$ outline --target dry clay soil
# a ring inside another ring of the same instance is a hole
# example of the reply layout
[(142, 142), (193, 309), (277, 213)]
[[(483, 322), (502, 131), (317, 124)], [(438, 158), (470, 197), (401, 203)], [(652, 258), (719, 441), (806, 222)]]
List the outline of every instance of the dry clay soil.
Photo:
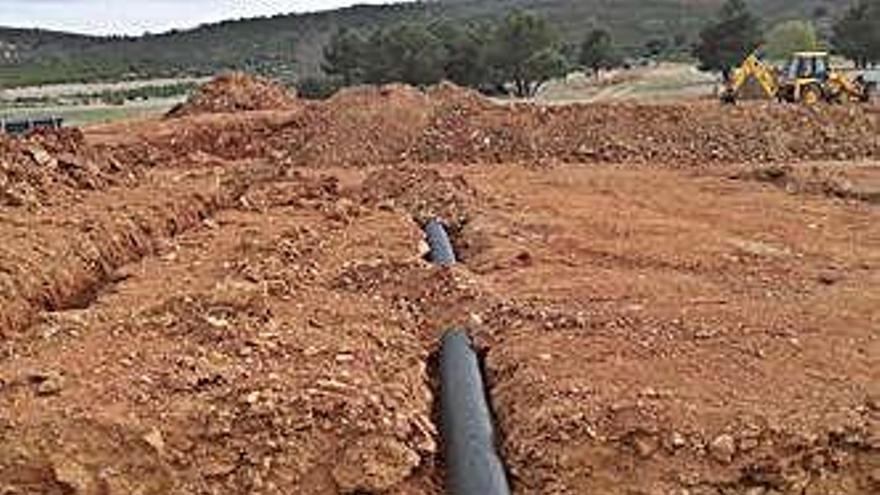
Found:
[[(650, 129), (638, 129), (627, 144), (601, 147), (569, 144), (579, 129), (570, 124), (553, 154), (528, 145), (509, 126), (554, 124), (543, 112), (434, 106), (416, 95), (413, 112), (370, 92), (349, 101), (345, 122), (332, 121), (335, 101), (278, 112), (199, 116), (88, 129), (85, 143), (118, 153), (118, 168), (136, 167), (137, 175), (99, 187), (77, 187), (49, 202), (0, 206), (0, 494), (442, 494), (444, 472), (436, 402), (436, 350), (444, 329), (468, 328), (483, 354), (503, 454), (516, 494), (880, 494), (880, 182), (876, 114), (858, 111), (866, 130), (855, 144), (842, 132), (828, 138), (837, 144), (823, 162), (797, 162), (789, 148), (770, 150), (775, 162), (738, 164), (735, 138), (719, 144), (708, 139), (731, 110), (709, 107), (671, 109), (650, 156), (638, 154)], [(450, 224), (461, 263), (445, 270), (427, 264), (420, 221), (437, 214)], [(714, 129), (687, 142), (710, 150), (677, 149), (681, 116), (708, 112)], [(556, 110), (590, 124), (586, 138), (596, 141), (614, 107)], [(783, 132), (811, 116), (791, 107), (775, 111)], [(453, 122), (445, 135), (430, 127), (441, 119)], [(466, 145), (478, 147), (466, 162), (456, 159)], [(625, 132), (626, 122), (606, 123), (613, 132)], [(640, 109), (620, 107), (626, 121)], [(800, 140), (776, 134), (776, 144)]]

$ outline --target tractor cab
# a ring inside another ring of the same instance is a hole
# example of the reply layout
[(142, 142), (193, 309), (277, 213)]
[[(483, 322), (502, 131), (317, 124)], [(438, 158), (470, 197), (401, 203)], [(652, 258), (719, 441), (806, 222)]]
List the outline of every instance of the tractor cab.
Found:
[(787, 70), (784, 72), (785, 76), (781, 82), (778, 96), (780, 100), (792, 102), (802, 102), (808, 104), (814, 104), (823, 99), (828, 99), (825, 89), (831, 73), (829, 52), (795, 52), (789, 62)]
[(787, 79), (791, 80), (804, 79), (823, 81), (827, 79), (830, 65), (830, 55), (826, 52), (797, 52), (792, 57), (789, 62), (787, 74)]

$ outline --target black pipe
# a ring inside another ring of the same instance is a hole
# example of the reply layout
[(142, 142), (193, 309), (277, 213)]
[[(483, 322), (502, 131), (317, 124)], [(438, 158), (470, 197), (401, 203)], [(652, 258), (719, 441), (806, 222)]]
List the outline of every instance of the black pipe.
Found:
[[(510, 489), (503, 463), (497, 449), (491, 411), (488, 402), (479, 359), (466, 332), (457, 329), (446, 333), (443, 339), (440, 359), (442, 432), (447, 472), (447, 492), (451, 495), (510, 495)], [(429, 259), (435, 264), (445, 266), (457, 263), (453, 248), (445, 227), (438, 219), (430, 219), (424, 227), (430, 249)]]
[(452, 330), (443, 337), (441, 356), (441, 393), (442, 433), (445, 446), (444, 452), (447, 469), (447, 492), (451, 495), (510, 495), (510, 490), (504, 466), (496, 448), (496, 440), (478, 358), (466, 333), (462, 331)]
[(445, 227), (438, 219), (430, 219), (424, 227), (430, 249), (430, 260), (437, 265), (446, 266), (452, 265), (456, 263), (456, 259), (451, 242)]

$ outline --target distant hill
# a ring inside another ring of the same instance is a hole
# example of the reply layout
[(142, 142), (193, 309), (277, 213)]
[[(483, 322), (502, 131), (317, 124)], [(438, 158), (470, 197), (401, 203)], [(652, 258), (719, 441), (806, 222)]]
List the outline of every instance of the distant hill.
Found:
[[(0, 28), (0, 87), (61, 82), (87, 82), (128, 78), (169, 77), (210, 74), (225, 69), (243, 69), (290, 79), (320, 73), (322, 47), (339, 26), (357, 29), (371, 28), (406, 19), (450, 18), (475, 20), (496, 18), (515, 8), (527, 9), (545, 16), (558, 25), (567, 41), (576, 42), (594, 25), (611, 29), (617, 42), (634, 54), (650, 39), (676, 40), (680, 43), (689, 43), (704, 23), (710, 19), (724, 0), (501, 0), (435, 0), (414, 3), (379, 6), (360, 6), (318, 13), (237, 20), (201, 26), (195, 29), (134, 37), (97, 37), (30, 29)], [(790, 18), (811, 18), (820, 6), (835, 16), (847, 2), (834, 0), (750, 0), (767, 24)]]

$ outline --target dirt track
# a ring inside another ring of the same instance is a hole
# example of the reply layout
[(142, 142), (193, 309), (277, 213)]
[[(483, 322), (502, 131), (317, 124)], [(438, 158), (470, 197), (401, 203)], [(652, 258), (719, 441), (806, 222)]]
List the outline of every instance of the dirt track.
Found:
[[(427, 93), (396, 87), (343, 94), (325, 104), (304, 104), (291, 111), (199, 116), (90, 129), (75, 148), (51, 153), (39, 176), (25, 174), (35, 149), (7, 145), (1, 185), (13, 193), (0, 209), (0, 323), (0, 493), (441, 493), (443, 476), (434, 400), (433, 354), (441, 331), (453, 325), (468, 327), (485, 350), (490, 388), (515, 493), (866, 494), (880, 491), (880, 231), (877, 114), (871, 109), (774, 107), (756, 119), (753, 106), (725, 110), (700, 104), (670, 106), (496, 107), (451, 87)], [(418, 221), (438, 214), (450, 223), (463, 264), (444, 271), (427, 265)], [(97, 174), (103, 181), (68, 180), (77, 169)]]

